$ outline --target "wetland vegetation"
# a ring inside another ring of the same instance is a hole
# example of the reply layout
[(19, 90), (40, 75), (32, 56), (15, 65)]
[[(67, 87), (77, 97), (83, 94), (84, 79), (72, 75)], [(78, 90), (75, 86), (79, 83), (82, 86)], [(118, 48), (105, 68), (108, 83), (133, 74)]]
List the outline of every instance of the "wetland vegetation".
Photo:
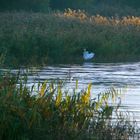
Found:
[[(120, 108), (121, 104), (116, 102), (117, 98), (120, 94), (118, 91), (113, 89), (100, 94), (95, 98), (91, 100), (90, 95), (92, 94), (91, 89), (91, 84), (88, 85), (86, 90), (78, 92), (78, 80), (72, 93), (63, 89), (63, 82), (61, 81), (50, 82), (38, 83), (37, 85), (33, 85), (31, 89), (28, 88), (26, 83), (27, 81), (27, 77), (11, 76), (11, 74), (5, 74), (0, 77), (0, 116), (0, 139), (11, 140), (50, 140), (58, 139), (69, 140), (73, 139), (76, 140), (87, 140), (91, 139), (96, 140), (106, 139), (104, 140), (121, 139), (126, 140), (130, 138), (137, 138), (139, 130), (136, 126), (136, 122), (132, 121), (132, 118), (129, 117), (129, 113), (121, 111)], [(15, 84), (18, 83), (18, 85)]]
[[(82, 53), (84, 48), (95, 53), (95, 58), (91, 61), (98, 62), (113, 62), (140, 61), (140, 4), (139, 0), (131, 1), (133, 0), (101, 0), (76, 0), (33, 0), (35, 1), (27, 0), (0, 0), (0, 68), (12, 68), (26, 66), (42, 66), (44, 65), (65, 63), (72, 64), (83, 62)], [(37, 83), (37, 85), (33, 85), (32, 88), (28, 88), (27, 83), (27, 77), (22, 78), (18, 75), (5, 74), (0, 71), (0, 139), (11, 140), (51, 140), (55, 139), (62, 140), (70, 139), (81, 140), (109, 140), (118, 139), (127, 140), (130, 138), (139, 139), (138, 135), (139, 131), (135, 122), (131, 120), (128, 112), (121, 112), (120, 106), (121, 106), (120, 102), (114, 103), (118, 96), (118, 91), (113, 89), (100, 94), (94, 99), (90, 99), (91, 89), (91, 84), (87, 85), (87, 89), (77, 93), (78, 83), (77, 81), (72, 93), (63, 89), (63, 82), (61, 81)]]
[(92, 60), (95, 62), (111, 62), (136, 61), (140, 60), (139, 54), (140, 50), (140, 40), (139, 42), (140, 34), (140, 18), (131, 16), (118, 19), (115, 17), (110, 18), (108, 17), (104, 17), (99, 15), (91, 16), (81, 11), (76, 11), (69, 9), (64, 12), (50, 13), (50, 14), (26, 12), (0, 13), (0, 45), (1, 59), (3, 59), (3, 65), (8, 66), (38, 65), (43, 64), (66, 63), (78, 63), (83, 61), (82, 54), (84, 47), (91, 51), (95, 52), (95, 59)]

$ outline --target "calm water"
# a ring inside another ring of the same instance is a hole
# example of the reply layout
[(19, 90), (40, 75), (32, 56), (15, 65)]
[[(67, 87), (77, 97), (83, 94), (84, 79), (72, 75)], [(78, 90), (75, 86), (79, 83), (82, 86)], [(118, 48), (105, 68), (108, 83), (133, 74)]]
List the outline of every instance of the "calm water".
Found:
[(79, 82), (79, 90), (84, 89), (86, 88), (88, 83), (92, 83), (92, 97), (94, 97), (99, 93), (107, 90), (111, 88), (112, 87), (123, 90), (124, 94), (122, 96), (122, 102), (125, 107), (124, 108), (129, 111), (134, 113), (135, 117), (137, 121), (140, 121), (140, 62), (135, 63), (88, 63), (84, 63), (81, 65), (66, 65), (48, 66), (38, 69), (33, 70), (33, 74), (30, 75), (28, 83), (30, 87), (34, 82), (41, 81), (43, 81), (47, 79), (59, 79), (66, 80), (66, 84), (65, 87), (70, 90), (74, 88), (75, 86), (75, 81), (78, 80)]

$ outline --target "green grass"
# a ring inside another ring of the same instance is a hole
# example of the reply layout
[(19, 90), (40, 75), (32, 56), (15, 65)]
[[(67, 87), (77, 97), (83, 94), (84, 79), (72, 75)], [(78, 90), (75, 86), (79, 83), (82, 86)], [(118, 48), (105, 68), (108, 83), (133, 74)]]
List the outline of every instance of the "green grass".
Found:
[[(54, 140), (58, 139), (67, 140), (65, 139), (72, 140), (70, 139), (79, 140), (99, 140), (103, 139), (106, 140), (119, 139), (128, 140), (130, 136), (135, 136), (135, 132), (139, 129), (135, 127), (135, 122), (130, 122), (129, 114), (125, 113), (122, 113), (119, 109), (121, 105), (118, 103), (116, 107), (112, 106), (119, 93), (113, 89), (112, 90), (98, 95), (98, 97), (93, 100), (90, 98), (90, 94), (92, 94), (91, 88), (91, 84), (87, 85), (87, 90), (79, 92), (77, 92), (78, 82), (76, 82), (76, 86), (72, 93), (62, 90), (63, 81), (38, 83), (38, 85), (34, 86), (29, 90), (26, 85), (27, 77), (23, 79), (19, 78), (19, 76), (11, 76), (10, 74), (0, 75), (0, 131), (0, 139), (13, 140)], [(15, 86), (18, 81), (19, 86)], [(109, 104), (109, 101), (112, 102), (112, 105)], [(116, 118), (114, 122), (114, 117)]]
[(109, 62), (132, 61), (139, 61), (140, 59), (139, 52), (140, 54), (140, 42), (139, 40), (140, 36), (139, 32), (140, 28), (139, 26), (131, 25), (106, 25), (102, 24), (92, 23), (88, 21), (80, 21), (79, 19), (71, 18), (55, 15), (54, 13), (50, 14), (21, 12), (17, 13), (0, 13), (0, 58), (2, 58), (3, 66), (9, 66), (13, 67), (17, 66), (19, 67), (25, 65), (42, 65), (60, 63), (79, 63), (83, 62), (82, 54), (84, 47), (91, 51), (95, 52), (95, 59), (92, 60), (95, 62)]

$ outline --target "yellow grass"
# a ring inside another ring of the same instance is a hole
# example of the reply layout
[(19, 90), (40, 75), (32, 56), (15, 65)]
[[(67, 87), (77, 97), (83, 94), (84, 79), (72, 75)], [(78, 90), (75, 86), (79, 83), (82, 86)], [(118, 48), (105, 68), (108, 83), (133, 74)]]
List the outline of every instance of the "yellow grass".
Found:
[(55, 15), (62, 17), (72, 18), (81, 20), (82, 21), (86, 21), (90, 22), (94, 24), (112, 25), (127, 25), (140, 26), (140, 17), (133, 16), (117, 17), (118, 16), (114, 17), (106, 17), (96, 14), (98, 15), (88, 15), (88, 13), (86, 13), (86, 12), (79, 9), (77, 10), (73, 10), (69, 8), (67, 9), (62, 13), (58, 13)]

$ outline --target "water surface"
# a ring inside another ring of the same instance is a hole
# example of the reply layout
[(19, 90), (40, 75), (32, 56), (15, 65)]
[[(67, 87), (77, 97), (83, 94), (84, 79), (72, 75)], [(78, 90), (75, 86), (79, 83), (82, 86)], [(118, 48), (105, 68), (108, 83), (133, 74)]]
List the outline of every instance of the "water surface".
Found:
[(113, 87), (117, 89), (121, 89), (123, 93), (122, 100), (123, 105), (126, 111), (127, 110), (135, 114), (136, 121), (140, 121), (140, 62), (136, 62), (138, 63), (84, 63), (81, 65), (67, 65), (47, 66), (40, 69), (34, 69), (32, 74), (30, 75), (29, 76), (28, 85), (30, 86), (34, 83), (40, 81), (44, 82), (43, 81), (47, 79), (52, 79), (50, 80), (56, 79), (65, 80), (66, 84), (65, 83), (65, 88), (70, 90), (71, 89), (75, 88), (75, 81), (78, 80), (79, 82), (79, 90), (85, 89), (87, 86), (87, 84), (92, 83), (92, 88), (91, 97), (93, 98), (98, 94), (105, 91), (111, 89), (109, 88)]
[(125, 109), (129, 111), (134, 113), (137, 120), (139, 121), (140, 119), (140, 62), (136, 62), (138, 63), (84, 63), (81, 65), (68, 65), (48, 66), (44, 67), (41, 69), (37, 70), (38, 76), (34, 75), (30, 77), (30, 81), (32, 84), (32, 78), (36, 79), (34, 80), (36, 81), (40, 80), (41, 81), (48, 79), (59, 79), (66, 80), (67, 84), (65, 85), (67, 89), (73, 89), (75, 86), (75, 81), (78, 80), (79, 82), (79, 88), (82, 89), (86, 88), (88, 83), (92, 83), (92, 91), (91, 96), (93, 97), (100, 93), (110, 89), (112, 87), (113, 87), (117, 89), (121, 89), (123, 93), (124, 91), (122, 98), (122, 102), (125, 107)]

